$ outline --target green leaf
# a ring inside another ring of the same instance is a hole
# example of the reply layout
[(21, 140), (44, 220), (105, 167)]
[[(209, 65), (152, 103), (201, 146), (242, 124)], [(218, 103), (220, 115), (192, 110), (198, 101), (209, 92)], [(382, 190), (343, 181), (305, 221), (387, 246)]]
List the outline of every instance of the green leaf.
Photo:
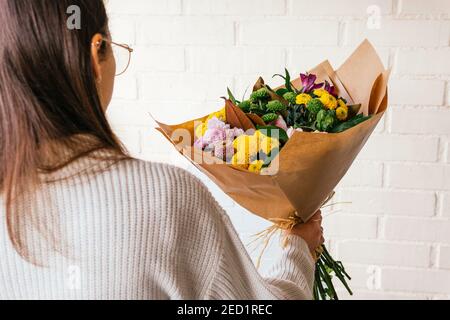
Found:
[(281, 97), (283, 97), (285, 93), (287, 93), (290, 91), (284, 88), (280, 88), (282, 89), (278, 89), (276, 92), (277, 95)]
[(371, 116), (364, 116), (361, 114), (345, 122), (339, 124), (333, 128), (332, 128), (330, 132), (333, 133), (340, 133), (345, 131), (371, 118)]
[(348, 114), (349, 118), (352, 118), (358, 114), (361, 108), (361, 104), (357, 104), (355, 105), (349, 105), (348, 108)]
[(291, 77), (288, 70), (287, 69), (286, 67), (285, 70), (286, 75), (285, 80), (285, 85), (287, 90), (290, 91), (294, 91), (292, 90), (291, 81)]
[(286, 131), (276, 126), (257, 126), (257, 129), (260, 130), (264, 130), (268, 133), (265, 133), (267, 136), (272, 137), (272, 131), (278, 130), (278, 138), (282, 143), (286, 143), (289, 139), (288, 135), (287, 135)]
[(238, 103), (231, 91), (230, 88), (227, 88), (227, 93), (228, 91), (229, 98), (233, 103), (233, 104), (237, 105)]
[[(278, 77), (276, 76), (280, 77), (285, 80), (285, 87), (287, 91), (288, 92), (292, 92), (294, 91), (291, 84), (291, 77), (286, 67), (285, 70), (285, 76), (281, 75), (282, 74), (277, 74), (273, 75), (273, 78)], [(283, 94), (286, 93), (285, 91)], [(282, 96), (281, 94), (280, 96)]]

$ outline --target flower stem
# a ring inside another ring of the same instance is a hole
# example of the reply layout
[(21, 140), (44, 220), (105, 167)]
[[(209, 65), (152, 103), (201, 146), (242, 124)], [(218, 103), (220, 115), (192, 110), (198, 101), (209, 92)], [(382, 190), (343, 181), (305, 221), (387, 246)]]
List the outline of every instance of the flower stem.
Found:
[(334, 274), (342, 283), (351, 296), (353, 294), (346, 280), (346, 279), (351, 280), (342, 263), (342, 262), (334, 260), (328, 251), (325, 246), (322, 246), (320, 251), (322, 252), (318, 259), (316, 263), (315, 280), (313, 291), (315, 300), (339, 300), (332, 279), (332, 274)]

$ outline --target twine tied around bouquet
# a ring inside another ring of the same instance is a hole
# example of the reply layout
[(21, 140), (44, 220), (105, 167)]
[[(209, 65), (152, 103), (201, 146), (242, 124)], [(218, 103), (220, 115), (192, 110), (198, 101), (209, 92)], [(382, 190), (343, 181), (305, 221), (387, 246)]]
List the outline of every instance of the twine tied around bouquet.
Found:
[[(273, 225), (258, 233), (253, 236), (255, 239), (248, 244), (250, 245), (260, 240), (263, 244), (263, 247), (257, 259), (256, 263), (256, 267), (259, 269), (261, 262), (262, 257), (270, 242), (273, 236), (278, 232), (283, 233), (283, 231), (291, 231), (297, 225), (304, 222), (300, 217), (296, 211), (288, 218), (273, 218), (268, 220), (274, 223)], [(320, 209), (338, 204), (346, 204), (350, 202), (346, 202), (327, 204), (335, 195), (334, 190), (326, 199), (321, 206)], [(319, 259), (323, 252), (323, 247), (319, 246), (312, 255), (315, 261)], [(285, 232), (281, 240), (281, 244), (282, 248), (286, 248), (288, 241), (289, 232)]]

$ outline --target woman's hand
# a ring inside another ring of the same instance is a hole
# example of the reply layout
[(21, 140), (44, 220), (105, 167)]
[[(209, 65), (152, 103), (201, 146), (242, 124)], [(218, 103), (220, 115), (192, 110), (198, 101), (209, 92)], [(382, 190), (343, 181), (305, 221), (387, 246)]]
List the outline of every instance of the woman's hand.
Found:
[(322, 215), (320, 210), (307, 222), (302, 224), (299, 224), (292, 229), (289, 233), (299, 236), (304, 239), (308, 246), (311, 253), (314, 255), (315, 250), (324, 243), (323, 231), (322, 222)]

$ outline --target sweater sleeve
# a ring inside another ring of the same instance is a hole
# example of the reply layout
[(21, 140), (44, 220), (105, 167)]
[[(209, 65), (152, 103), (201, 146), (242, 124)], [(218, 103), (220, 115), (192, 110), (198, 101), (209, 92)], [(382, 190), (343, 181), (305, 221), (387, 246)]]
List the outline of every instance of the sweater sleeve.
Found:
[(210, 288), (208, 299), (219, 299), (230, 300), (234, 299), (277, 300), (308, 300), (312, 299), (315, 264), (306, 243), (302, 238), (292, 235), (288, 236), (288, 244), (283, 250), (281, 257), (274, 264), (265, 278), (258, 272), (230, 220), (222, 209), (221, 217), (223, 224), (220, 262), (214, 279)]
[(187, 172), (177, 170), (174, 174), (177, 178), (176, 188), (167, 193), (170, 197), (170, 207), (165, 208), (169, 213), (167, 226), (162, 218), (159, 222), (160, 227), (164, 230), (171, 230), (172, 235), (166, 235), (172, 240), (161, 243), (170, 258), (161, 270), (162, 274), (168, 270), (174, 274), (170, 277), (177, 283), (171, 284), (166, 281), (159, 282), (160, 286), (166, 288), (169, 297), (176, 299), (253, 300), (304, 299), (312, 299), (312, 286), (314, 274), (314, 262), (305, 241), (296, 236), (289, 236), (288, 246), (284, 248), (282, 256), (273, 266), (267, 277), (263, 277), (256, 268), (227, 214), (215, 200), (204, 184)]

